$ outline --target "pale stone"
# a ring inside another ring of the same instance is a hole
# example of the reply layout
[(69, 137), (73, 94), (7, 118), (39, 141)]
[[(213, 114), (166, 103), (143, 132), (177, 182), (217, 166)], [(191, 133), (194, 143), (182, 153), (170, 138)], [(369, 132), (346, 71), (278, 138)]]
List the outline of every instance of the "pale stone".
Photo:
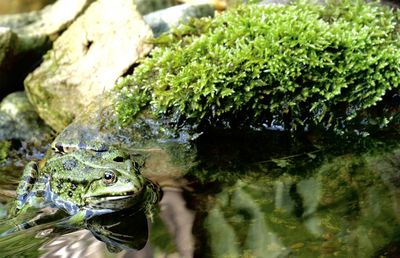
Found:
[(52, 43), (58, 36), (93, 0), (60, 0), (52, 4), (47, 6), (42, 10), (25, 13), (0, 16), (0, 98), (4, 97), (7, 93), (22, 89), (23, 80), (26, 76), (37, 64), (46, 51), (51, 48)]
[(138, 58), (142, 57), (150, 51), (151, 47), (147, 42), (152, 35), (151, 30), (142, 19), (131, 0), (99, 0), (90, 5), (87, 9), (54, 43), (53, 48), (45, 55), (43, 63), (25, 79), (25, 85), (30, 99), (37, 109), (39, 114), (50, 126), (59, 131), (65, 127), (72, 119), (83, 111), (85, 106), (98, 96), (112, 89), (117, 79), (121, 76), (136, 62)]
[(42, 36), (44, 35), (51, 36), (56, 34), (67, 27), (93, 0), (58, 0), (53, 4), (47, 6), (41, 10), (27, 13), (7, 15), (0, 16), (0, 25), (3, 26), (9, 27), (17, 33), (20, 37), (37, 36)]

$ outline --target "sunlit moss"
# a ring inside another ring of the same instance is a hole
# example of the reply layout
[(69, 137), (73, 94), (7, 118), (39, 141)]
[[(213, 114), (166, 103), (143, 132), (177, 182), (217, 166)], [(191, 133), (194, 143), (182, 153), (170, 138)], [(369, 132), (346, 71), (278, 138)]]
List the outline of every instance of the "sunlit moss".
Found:
[(148, 107), (156, 114), (195, 124), (218, 126), (259, 126), (263, 124), (279, 124), (291, 130), (315, 125), (327, 128), (342, 128), (354, 121), (361, 121), (367, 114), (376, 125), (385, 126), (394, 118), (390, 112), (382, 112), (376, 115), (368, 110), (383, 103), (382, 98), (389, 98), (397, 92), (400, 79), (400, 46), (398, 22), (399, 14), (381, 5), (359, 1), (344, 0), (324, 6), (303, 1), (290, 5), (278, 5), (268, 6), (244, 5), (211, 19), (194, 20), (157, 40), (158, 45), (147, 59), (134, 70), (133, 74), (123, 79), (118, 87), (119, 93), (116, 110), (121, 121), (128, 122), (141, 110)]

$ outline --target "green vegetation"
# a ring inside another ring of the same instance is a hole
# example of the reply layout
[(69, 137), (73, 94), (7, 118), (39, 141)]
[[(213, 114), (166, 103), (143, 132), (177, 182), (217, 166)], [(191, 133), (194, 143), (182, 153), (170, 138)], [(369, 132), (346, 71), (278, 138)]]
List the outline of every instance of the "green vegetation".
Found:
[(386, 106), (384, 98), (391, 98), (398, 90), (400, 79), (400, 46), (398, 21), (400, 17), (398, 13), (376, 3), (367, 4), (361, 1), (342, 0), (329, 3), (326, 7), (305, 1), (299, 1), (291, 5), (278, 5), (263, 7), (252, 5), (244, 5), (211, 19), (194, 20), (155, 40), (157, 46), (146, 60), (119, 84), (116, 110), (121, 122), (130, 122), (142, 109), (149, 108), (159, 117), (168, 116), (178, 122), (185, 121), (203, 126), (259, 126), (264, 123), (282, 125), (286, 128), (294, 130), (310, 126), (321, 126), (340, 130), (345, 127), (368, 117), (371, 124), (384, 126), (394, 119), (395, 112), (382, 112)]
[(4, 162), (7, 159), (9, 151), (11, 146), (11, 142), (9, 141), (0, 141), (0, 163)]

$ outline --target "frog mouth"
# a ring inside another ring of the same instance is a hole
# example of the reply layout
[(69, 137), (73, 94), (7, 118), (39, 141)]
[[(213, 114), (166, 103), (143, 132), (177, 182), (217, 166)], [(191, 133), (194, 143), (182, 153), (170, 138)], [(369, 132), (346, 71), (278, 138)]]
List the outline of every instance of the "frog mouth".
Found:
[(128, 208), (133, 206), (139, 202), (140, 202), (142, 195), (142, 191), (138, 192), (128, 192), (122, 195), (111, 195), (91, 196), (87, 197), (86, 200), (87, 205), (86, 206), (92, 209), (105, 209), (118, 210)]

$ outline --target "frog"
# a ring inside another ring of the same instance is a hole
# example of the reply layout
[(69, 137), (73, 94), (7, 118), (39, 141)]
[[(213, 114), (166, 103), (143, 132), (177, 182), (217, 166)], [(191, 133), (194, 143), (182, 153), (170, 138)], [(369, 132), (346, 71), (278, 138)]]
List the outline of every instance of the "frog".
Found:
[[(39, 225), (46, 225), (50, 221), (57, 221), (56, 229), (80, 228), (91, 229), (98, 218), (126, 211), (133, 212), (144, 212), (147, 218), (151, 221), (153, 217), (153, 213), (162, 197), (162, 178), (179, 178), (195, 164), (195, 149), (190, 147), (192, 143), (190, 135), (186, 131), (177, 133), (169, 127), (169, 123), (152, 116), (147, 112), (143, 112), (132, 124), (121, 126), (116, 118), (109, 96), (100, 98), (87, 107), (86, 111), (79, 116), (58, 134), (41, 160), (30, 162), (26, 165), (16, 191), (16, 197), (9, 210), (5, 232), (0, 226), (0, 237)], [(56, 209), (56, 214), (49, 219), (47, 208)], [(13, 228), (9, 230), (10, 223)]]
[[(80, 225), (94, 216), (97, 216), (122, 210), (137, 205), (139, 209), (145, 209), (158, 201), (160, 197), (157, 185), (141, 175), (140, 169), (143, 164), (143, 156), (134, 153), (130, 153), (115, 146), (106, 144), (104, 140), (100, 142), (91, 142), (81, 141), (89, 139), (75, 139), (71, 142), (66, 133), (56, 138), (42, 160), (29, 162), (25, 167), (21, 180), (16, 190), (17, 196), (9, 212), (10, 217), (15, 217), (32, 208), (39, 208), (50, 207), (60, 209), (70, 215), (68, 225)], [(17, 230), (31, 227), (28, 222), (17, 226)]]

